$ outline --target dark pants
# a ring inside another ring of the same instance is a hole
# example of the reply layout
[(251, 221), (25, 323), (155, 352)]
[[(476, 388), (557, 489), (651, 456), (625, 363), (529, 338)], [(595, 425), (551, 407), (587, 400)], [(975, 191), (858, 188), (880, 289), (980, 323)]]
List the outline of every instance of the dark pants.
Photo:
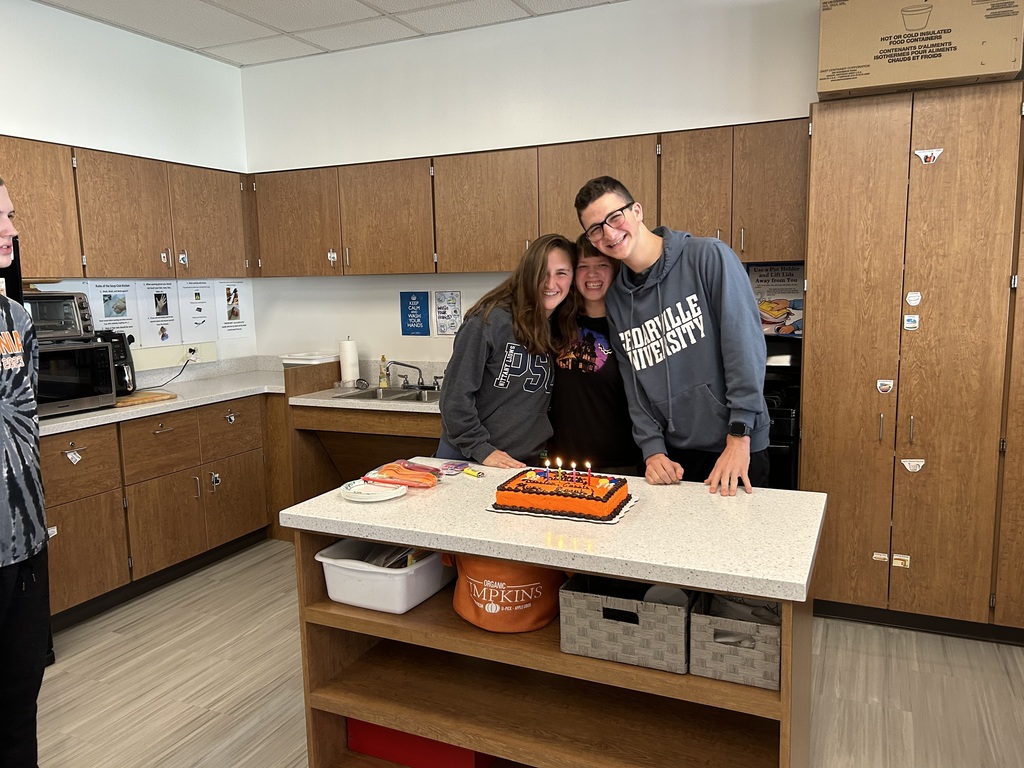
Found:
[(48, 645), (49, 617), (48, 565), (46, 548), (42, 552), (22, 562), (0, 568), (0, 766), (7, 768), (37, 768), (37, 699), (43, 676)]
[[(719, 453), (694, 450), (674, 450), (670, 448), (667, 455), (672, 460), (680, 464), (684, 469), (683, 482), (702, 482), (709, 477), (720, 455)], [(767, 449), (751, 453), (748, 475), (754, 489), (768, 487), (769, 477), (769, 459)]]

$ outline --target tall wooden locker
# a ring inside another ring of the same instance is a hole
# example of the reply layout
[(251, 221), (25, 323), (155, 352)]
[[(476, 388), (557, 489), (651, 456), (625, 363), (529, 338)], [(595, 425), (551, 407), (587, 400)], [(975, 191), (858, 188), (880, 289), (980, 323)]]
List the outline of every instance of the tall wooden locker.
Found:
[(816, 598), (979, 622), (988, 621), (992, 572), (1000, 432), (1015, 215), (1017, 209), (1022, 87), (1018, 82), (850, 100), (816, 105), (813, 115), (804, 377), (802, 487), (830, 494), (814, 589)]

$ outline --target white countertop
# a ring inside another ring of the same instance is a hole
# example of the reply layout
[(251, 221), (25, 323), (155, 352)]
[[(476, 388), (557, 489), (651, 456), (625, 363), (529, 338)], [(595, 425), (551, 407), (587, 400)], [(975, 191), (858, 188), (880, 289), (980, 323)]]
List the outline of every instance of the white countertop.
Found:
[(334, 396), (343, 392), (358, 391), (354, 389), (340, 390), (329, 389), (308, 394), (299, 395), (289, 398), (289, 405), (296, 406), (321, 407), (362, 410), (413, 412), (440, 414), (438, 402), (429, 403), (403, 400), (398, 401), (369, 399), (364, 400), (339, 397)]
[[(487, 468), (482, 479), (467, 475), (445, 476), (435, 489), (411, 489), (399, 499), (370, 503), (350, 502), (337, 489), (282, 511), (279, 519), (284, 526), (326, 534), (421, 547), (448, 552), (472, 554), (657, 583), (801, 602), (806, 600), (826, 502), (825, 494), (763, 489), (729, 498), (711, 494), (702, 483), (683, 483), (673, 486), (651, 486), (643, 478), (630, 479), (630, 491), (637, 501), (615, 525), (491, 512), (485, 508), (493, 501), (496, 486), (519, 471)], [(439, 467), (441, 460), (419, 457), (412, 460)]]
[(257, 370), (182, 382), (172, 382), (166, 386), (152, 388), (152, 391), (173, 392), (178, 396), (174, 399), (124, 407), (112, 407), (62, 416), (42, 418), (39, 421), (41, 437), (85, 428), (98, 426), (250, 396), (269, 393), (285, 393), (283, 372)]

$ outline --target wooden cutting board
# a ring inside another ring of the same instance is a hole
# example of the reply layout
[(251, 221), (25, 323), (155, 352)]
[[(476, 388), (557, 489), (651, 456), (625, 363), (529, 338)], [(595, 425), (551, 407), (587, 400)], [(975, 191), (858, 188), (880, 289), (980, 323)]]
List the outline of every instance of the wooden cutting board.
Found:
[(124, 407), (145, 404), (167, 400), (176, 399), (177, 395), (175, 393), (158, 391), (146, 391), (144, 392), (137, 392), (127, 396), (117, 398), (115, 405), (117, 407)]

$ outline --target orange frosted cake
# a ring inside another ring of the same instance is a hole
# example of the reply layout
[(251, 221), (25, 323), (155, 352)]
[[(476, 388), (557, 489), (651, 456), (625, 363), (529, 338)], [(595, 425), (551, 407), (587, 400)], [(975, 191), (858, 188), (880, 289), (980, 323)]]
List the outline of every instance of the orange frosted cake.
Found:
[(595, 475), (590, 476), (585, 472), (578, 472), (574, 481), (573, 473), (530, 469), (519, 473), (497, 487), (494, 508), (498, 510), (555, 516), (602, 522), (608, 522), (621, 512), (630, 499), (626, 478)]

